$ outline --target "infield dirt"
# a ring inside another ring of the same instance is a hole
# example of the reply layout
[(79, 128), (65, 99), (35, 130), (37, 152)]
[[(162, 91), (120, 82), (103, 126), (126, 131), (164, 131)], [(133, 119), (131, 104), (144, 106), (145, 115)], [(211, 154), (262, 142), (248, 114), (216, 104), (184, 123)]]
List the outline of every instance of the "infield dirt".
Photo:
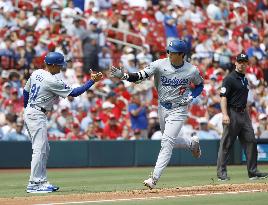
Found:
[(248, 191), (257, 190), (260, 192), (268, 192), (268, 183), (258, 183), (236, 184), (231, 184), (209, 185), (202, 186), (182, 187), (164, 189), (144, 190), (121, 191), (119, 192), (102, 192), (96, 193), (74, 194), (64, 195), (64, 193), (61, 195), (50, 195), (50, 194), (35, 196), (37, 195), (29, 195), (29, 197), (0, 198), (0, 205), (18, 205), (43, 204), (48, 203), (71, 202), (88, 201), (109, 200), (122, 199), (137, 198), (158, 197), (171, 196), (182, 197), (185, 195), (206, 194), (215, 193), (236, 192), (241, 191)]

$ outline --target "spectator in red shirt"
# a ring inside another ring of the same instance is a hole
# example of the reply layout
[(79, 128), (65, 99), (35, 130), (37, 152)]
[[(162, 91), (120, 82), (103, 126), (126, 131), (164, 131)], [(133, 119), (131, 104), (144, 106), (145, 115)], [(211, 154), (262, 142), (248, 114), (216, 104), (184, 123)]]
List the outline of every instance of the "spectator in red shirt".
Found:
[(117, 95), (122, 96), (127, 100), (130, 101), (131, 97), (130, 93), (128, 91), (125, 86), (123, 81), (119, 81), (117, 84), (117, 86), (114, 90), (114, 91)]
[(112, 109), (112, 112), (115, 116), (117, 120), (120, 118), (122, 111), (125, 107), (125, 103), (123, 98), (122, 100), (122, 96), (118, 95), (114, 92), (113, 91), (109, 93), (108, 94), (106, 98), (106, 101), (104, 102), (107, 102), (115, 106), (112, 107), (111, 105)]
[(84, 133), (80, 131), (80, 127), (78, 123), (72, 123), (71, 127), (71, 131), (66, 135), (66, 139), (69, 140), (75, 141), (76, 140), (88, 140), (88, 136)]
[(94, 135), (97, 139), (102, 139), (103, 137), (103, 123), (102, 123), (100, 118), (98, 117), (94, 117), (93, 120), (93, 122), (89, 127), (87, 131), (88, 133), (91, 128), (92, 130), (92, 131)]
[(23, 109), (23, 98), (19, 98), (18, 96), (18, 92), (16, 88), (11, 88), (10, 93), (10, 98), (8, 99), (4, 102), (4, 107), (11, 105), (12, 105), (12, 110), (13, 108), (12, 112), (16, 113), (20, 113)]
[(108, 123), (105, 126), (103, 131), (103, 135), (104, 139), (109, 139), (114, 140), (120, 137), (121, 137), (122, 133), (122, 126), (119, 124), (114, 115), (111, 114), (109, 117)]
[(102, 109), (99, 114), (99, 116), (102, 122), (105, 123), (109, 120), (109, 115), (112, 114), (112, 108), (116, 107), (115, 106), (115, 105), (107, 101), (102, 104)]
[(258, 60), (256, 56), (252, 56), (249, 60), (250, 60), (250, 65), (248, 68), (247, 66), (246, 73), (253, 74), (255, 75), (257, 79), (262, 81), (264, 80), (264, 76), (263, 71), (262, 71), (258, 62)]
[(237, 55), (242, 52), (243, 48), (240, 42), (239, 43), (240, 39), (240, 37), (241, 36), (237, 35), (237, 32), (233, 32), (232, 37), (233, 38), (229, 41), (228, 41), (227, 45), (230, 50), (231, 50), (232, 54), (236, 56)]
[(69, 125), (74, 122), (78, 123), (79, 121), (73, 116), (71, 112), (70, 112), (68, 107), (62, 107), (60, 111), (61, 112), (59, 116), (56, 118), (56, 122), (58, 127), (61, 132), (67, 133), (71, 130), (70, 129)]

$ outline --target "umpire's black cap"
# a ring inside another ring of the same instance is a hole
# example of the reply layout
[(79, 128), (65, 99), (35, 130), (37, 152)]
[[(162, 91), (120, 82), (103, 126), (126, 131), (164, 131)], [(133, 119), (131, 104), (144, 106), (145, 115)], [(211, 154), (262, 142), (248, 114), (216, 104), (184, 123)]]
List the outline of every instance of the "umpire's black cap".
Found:
[(236, 61), (239, 62), (248, 62), (248, 57), (245, 53), (241, 53), (236, 57)]

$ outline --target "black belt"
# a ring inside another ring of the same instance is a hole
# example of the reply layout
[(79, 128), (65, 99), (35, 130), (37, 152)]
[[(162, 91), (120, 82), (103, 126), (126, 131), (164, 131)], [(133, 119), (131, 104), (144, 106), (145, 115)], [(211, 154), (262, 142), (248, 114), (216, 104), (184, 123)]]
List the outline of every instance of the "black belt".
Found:
[(242, 113), (246, 111), (246, 108), (232, 107), (230, 108), (236, 112)]
[(44, 113), (46, 113), (46, 109), (43, 108), (36, 105), (30, 104), (30, 108), (31, 107), (35, 109)]

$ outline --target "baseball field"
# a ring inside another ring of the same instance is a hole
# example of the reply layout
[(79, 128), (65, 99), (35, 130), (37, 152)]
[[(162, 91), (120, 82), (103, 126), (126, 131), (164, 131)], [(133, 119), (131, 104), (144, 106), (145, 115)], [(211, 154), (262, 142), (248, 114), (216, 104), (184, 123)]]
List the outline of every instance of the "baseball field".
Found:
[[(147, 205), (152, 204), (156, 205), (161, 204), (178, 204), (182, 205), (189, 204), (204, 204), (229, 205), (233, 204), (240, 205), (263, 205), (268, 204), (268, 179), (250, 181), (247, 177), (246, 168), (244, 164), (243, 166), (229, 166), (229, 175), (232, 180), (225, 182), (218, 182), (216, 177), (215, 166), (185, 167), (168, 167), (165, 171), (155, 190), (149, 190), (144, 187), (142, 182), (148, 175), (152, 169), (151, 167), (133, 168), (96, 168), (74, 169), (48, 169), (48, 176), (51, 183), (55, 184), (60, 186), (60, 191), (48, 194), (27, 194), (25, 191), (29, 173), (29, 169), (4, 169), (0, 170), (0, 205), (17, 204), (15, 205), (34, 204), (101, 204), (110, 205), (115, 204), (124, 205), (143, 204)], [(264, 172), (268, 172), (268, 165), (260, 165), (259, 169)]]

